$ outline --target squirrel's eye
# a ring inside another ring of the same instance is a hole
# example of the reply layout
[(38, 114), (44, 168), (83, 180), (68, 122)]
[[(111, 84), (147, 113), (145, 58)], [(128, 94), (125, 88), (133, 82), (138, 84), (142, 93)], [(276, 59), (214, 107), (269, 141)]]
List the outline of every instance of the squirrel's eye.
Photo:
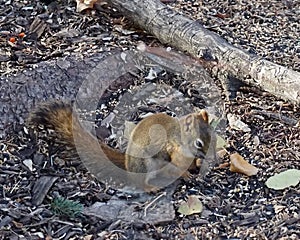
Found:
[(201, 139), (197, 138), (194, 143), (194, 146), (198, 149), (202, 149), (204, 144), (203, 145), (203, 141)]

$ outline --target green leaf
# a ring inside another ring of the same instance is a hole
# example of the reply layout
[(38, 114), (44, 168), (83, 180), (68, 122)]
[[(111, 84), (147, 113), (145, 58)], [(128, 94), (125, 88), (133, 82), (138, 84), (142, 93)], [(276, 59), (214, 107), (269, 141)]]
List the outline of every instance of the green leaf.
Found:
[(217, 138), (216, 149), (219, 150), (227, 147), (228, 144), (224, 138), (219, 135), (217, 135), (216, 140)]
[(294, 169), (290, 169), (288, 170), (287, 170), (278, 174), (276, 174), (268, 179), (266, 182), (266, 186), (269, 188), (271, 188), (277, 190), (281, 190), (291, 186), (295, 186), (299, 183), (300, 179), (300, 170)]
[(203, 209), (203, 206), (201, 202), (198, 198), (197, 196), (192, 195), (190, 196), (189, 196), (187, 201), (186, 202), (182, 202), (178, 209), (178, 212), (184, 215), (189, 215), (197, 213), (201, 213)]

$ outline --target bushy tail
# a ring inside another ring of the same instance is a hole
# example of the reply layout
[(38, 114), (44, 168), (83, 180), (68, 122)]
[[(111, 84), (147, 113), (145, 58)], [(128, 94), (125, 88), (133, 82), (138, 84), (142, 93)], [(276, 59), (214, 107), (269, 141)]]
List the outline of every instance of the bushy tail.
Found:
[[(75, 146), (85, 165), (91, 165), (93, 171), (87, 169), (93, 173), (103, 167), (103, 161), (95, 161), (95, 159), (99, 159), (99, 143), (106, 157), (112, 162), (120, 168), (125, 169), (125, 154), (120, 152), (119, 151), (108, 146), (104, 143), (98, 141), (98, 139), (82, 127), (77, 117), (72, 114), (72, 107), (70, 104), (60, 101), (52, 101), (41, 104), (29, 115), (28, 124), (32, 126), (36, 126), (41, 125), (48, 129), (53, 129), (57, 133), (57, 137), (60, 143), (64, 143), (73, 147)], [(76, 147), (75, 145), (74, 138), (76, 141)]]
[(60, 101), (50, 101), (52, 102), (41, 103), (36, 109), (30, 113), (28, 120), (28, 124), (32, 126), (36, 126), (41, 125), (48, 129), (53, 129), (59, 136), (63, 140), (72, 145), (73, 141), (73, 127), (72, 112), (72, 108), (70, 104)]

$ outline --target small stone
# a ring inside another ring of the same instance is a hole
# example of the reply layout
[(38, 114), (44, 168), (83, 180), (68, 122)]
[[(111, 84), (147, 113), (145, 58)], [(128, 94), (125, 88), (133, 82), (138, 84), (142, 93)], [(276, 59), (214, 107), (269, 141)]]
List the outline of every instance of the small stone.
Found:
[(32, 173), (33, 169), (33, 164), (31, 159), (25, 159), (23, 162), (23, 163)]

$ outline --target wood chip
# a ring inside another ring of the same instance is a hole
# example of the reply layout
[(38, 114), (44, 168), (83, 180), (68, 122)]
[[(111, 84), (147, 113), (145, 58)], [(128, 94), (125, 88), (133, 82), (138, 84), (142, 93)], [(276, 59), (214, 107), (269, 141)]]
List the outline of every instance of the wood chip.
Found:
[(237, 153), (235, 153), (230, 155), (230, 171), (244, 174), (248, 176), (252, 176), (257, 174), (258, 170), (257, 168), (247, 162), (242, 156)]

